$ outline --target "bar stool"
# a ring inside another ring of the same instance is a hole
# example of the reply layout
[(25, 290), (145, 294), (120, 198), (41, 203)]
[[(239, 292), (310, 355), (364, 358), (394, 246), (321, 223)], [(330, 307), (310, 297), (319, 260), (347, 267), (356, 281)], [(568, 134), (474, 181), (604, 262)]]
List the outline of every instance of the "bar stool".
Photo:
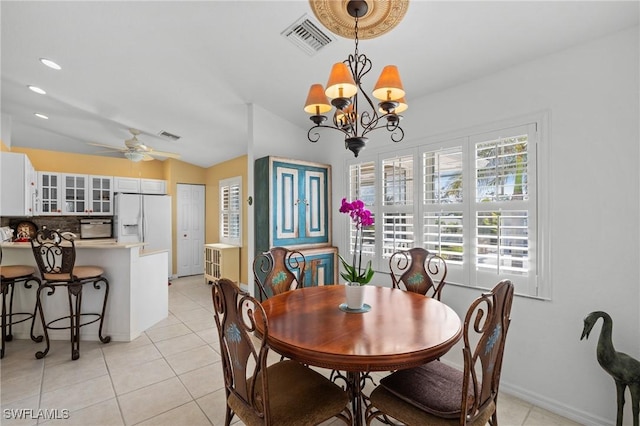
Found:
[[(34, 332), (37, 304), (35, 305), (33, 313), (29, 312), (13, 312), (14, 296), (14, 289), (16, 284), (23, 284), (26, 289), (31, 289), (34, 283), (39, 287), (40, 283), (40, 279), (34, 275), (36, 271), (32, 266), (22, 265), (11, 265), (1, 266), (2, 258), (2, 250), (0, 245), (0, 291), (2, 295), (1, 341), (0, 358), (3, 358), (5, 353), (5, 342), (9, 342), (13, 340), (12, 329), (13, 325), (31, 320), (30, 337), (35, 342), (42, 342), (43, 336), (35, 336)], [(8, 302), (9, 308), (7, 313), (7, 304)]]
[[(77, 360), (80, 356), (80, 328), (99, 321), (99, 330), (98, 337), (102, 343), (110, 343), (111, 336), (102, 336), (105, 311), (108, 298), (109, 288), (108, 280), (104, 276), (104, 270), (98, 266), (75, 266), (76, 254), (74, 239), (60, 232), (44, 228), (31, 240), (32, 250), (41, 275), (42, 281), (37, 293), (37, 305), (42, 323), (46, 342), (46, 347), (44, 351), (40, 351), (35, 354), (36, 358), (41, 359), (47, 354), (50, 348), (48, 329), (59, 330), (70, 329), (70, 335), (72, 360)], [(47, 297), (53, 295), (58, 287), (65, 287), (67, 291), (69, 310), (69, 315), (46, 321), (41, 299), (41, 293), (46, 290)], [(82, 305), (83, 287), (91, 283), (94, 289), (99, 290), (104, 286), (104, 295), (101, 313), (86, 313), (82, 311)], [(54, 324), (68, 319), (67, 326)]]

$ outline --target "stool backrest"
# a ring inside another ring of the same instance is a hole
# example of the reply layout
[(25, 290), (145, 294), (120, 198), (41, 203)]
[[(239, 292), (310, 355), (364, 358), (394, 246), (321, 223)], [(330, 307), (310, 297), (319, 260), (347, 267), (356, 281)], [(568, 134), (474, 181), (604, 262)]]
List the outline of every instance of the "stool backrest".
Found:
[(35, 260), (42, 275), (47, 274), (67, 274), (71, 275), (75, 264), (76, 255), (75, 250), (75, 244), (73, 238), (68, 237), (57, 231), (44, 228), (39, 231), (34, 238), (31, 239), (31, 245)]

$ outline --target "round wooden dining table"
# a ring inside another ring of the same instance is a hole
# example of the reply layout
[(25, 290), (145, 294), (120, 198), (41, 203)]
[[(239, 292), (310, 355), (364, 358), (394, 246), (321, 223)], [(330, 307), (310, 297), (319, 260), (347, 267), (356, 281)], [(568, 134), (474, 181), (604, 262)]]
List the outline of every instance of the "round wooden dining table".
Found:
[(440, 301), (411, 292), (372, 285), (365, 286), (365, 312), (352, 312), (344, 309), (345, 285), (331, 285), (297, 289), (274, 296), (261, 302), (268, 320), (268, 343), (271, 349), (289, 358), (305, 364), (346, 372), (347, 387), (350, 394), (356, 424), (362, 424), (361, 373), (402, 369), (423, 364), (444, 355), (461, 337), (461, 320), (455, 311)]

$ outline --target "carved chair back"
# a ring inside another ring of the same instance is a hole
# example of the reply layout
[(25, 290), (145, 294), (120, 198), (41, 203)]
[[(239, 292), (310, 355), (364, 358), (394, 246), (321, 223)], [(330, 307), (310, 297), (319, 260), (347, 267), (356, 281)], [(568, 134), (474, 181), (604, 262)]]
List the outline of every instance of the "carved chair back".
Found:
[(304, 255), (300, 252), (296, 250), (292, 250), (282, 247), (275, 247), (261, 254), (255, 258), (253, 265), (254, 279), (255, 283), (259, 290), (261, 301), (275, 295), (294, 289), (304, 287), (306, 261)]
[[(258, 417), (264, 419), (270, 419), (267, 378), (267, 359), (268, 347), (266, 343), (268, 334), (267, 318), (259, 301), (240, 289), (236, 284), (227, 279), (223, 278), (213, 284), (212, 293), (215, 319), (219, 335), (226, 394), (227, 398), (233, 393), (243, 404), (247, 410), (251, 411)], [(256, 332), (256, 321), (261, 321), (260, 329), (264, 331), (260, 339), (251, 336)]]
[(390, 272), (394, 288), (404, 289), (410, 291), (418, 293), (440, 300), (447, 273), (447, 266), (445, 261), (442, 257), (423, 248), (416, 247), (408, 250), (404, 250), (396, 252), (392, 255), (389, 261)]
[[(505, 344), (508, 330), (511, 321), (510, 314), (514, 292), (514, 286), (510, 280), (503, 280), (494, 287), (491, 292), (484, 294), (473, 302), (467, 312), (464, 323), (463, 332), (464, 345), (463, 349), (464, 367), (462, 413), (467, 413), (465, 424), (472, 422), (474, 418), (480, 416), (485, 408), (495, 404), (497, 399)], [(492, 424), (497, 424), (497, 415), (494, 411)]]
[(31, 239), (31, 243), (33, 254), (42, 278), (46, 280), (69, 280), (73, 279), (73, 272), (76, 259), (76, 253), (74, 239), (58, 231), (45, 228), (41, 230)]

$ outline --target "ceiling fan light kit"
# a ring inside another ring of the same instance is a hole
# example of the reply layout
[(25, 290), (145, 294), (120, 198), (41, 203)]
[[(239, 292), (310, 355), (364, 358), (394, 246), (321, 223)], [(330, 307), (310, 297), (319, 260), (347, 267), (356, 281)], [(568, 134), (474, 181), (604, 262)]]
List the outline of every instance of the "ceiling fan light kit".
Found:
[(117, 148), (110, 145), (107, 145), (95, 143), (88, 143), (91, 145), (110, 149), (116, 152), (122, 152), (125, 158), (133, 162), (150, 161), (157, 159), (154, 157), (161, 157), (179, 159), (181, 155), (169, 152), (156, 151), (141, 142), (137, 137), (141, 131), (131, 128), (129, 130), (132, 136), (132, 137), (124, 141), (125, 147), (123, 148)]
[[(390, 137), (393, 142), (400, 142), (404, 137), (404, 132), (400, 125), (401, 116), (399, 114), (407, 109), (404, 90), (397, 66), (389, 65), (384, 67), (372, 93), (373, 97), (380, 101), (376, 109), (372, 100), (361, 88), (362, 79), (372, 68), (371, 60), (358, 52), (359, 26), (362, 21), (366, 30), (362, 38), (372, 38), (387, 32), (398, 24), (406, 12), (409, 0), (372, 1), (351, 0), (346, 3), (328, 0), (309, 0), (315, 15), (330, 31), (345, 37), (353, 37), (355, 42), (355, 51), (344, 61), (333, 65), (326, 87), (316, 83), (311, 86), (303, 110), (311, 115), (310, 120), (315, 124), (308, 130), (308, 140), (315, 143), (320, 139), (317, 128), (327, 128), (340, 131), (345, 135), (345, 148), (351, 150), (356, 158), (368, 141), (367, 133), (383, 128), (391, 133)], [(326, 125), (327, 118), (324, 114), (330, 111), (335, 107), (332, 121)], [(364, 99), (359, 104), (359, 94)]]

